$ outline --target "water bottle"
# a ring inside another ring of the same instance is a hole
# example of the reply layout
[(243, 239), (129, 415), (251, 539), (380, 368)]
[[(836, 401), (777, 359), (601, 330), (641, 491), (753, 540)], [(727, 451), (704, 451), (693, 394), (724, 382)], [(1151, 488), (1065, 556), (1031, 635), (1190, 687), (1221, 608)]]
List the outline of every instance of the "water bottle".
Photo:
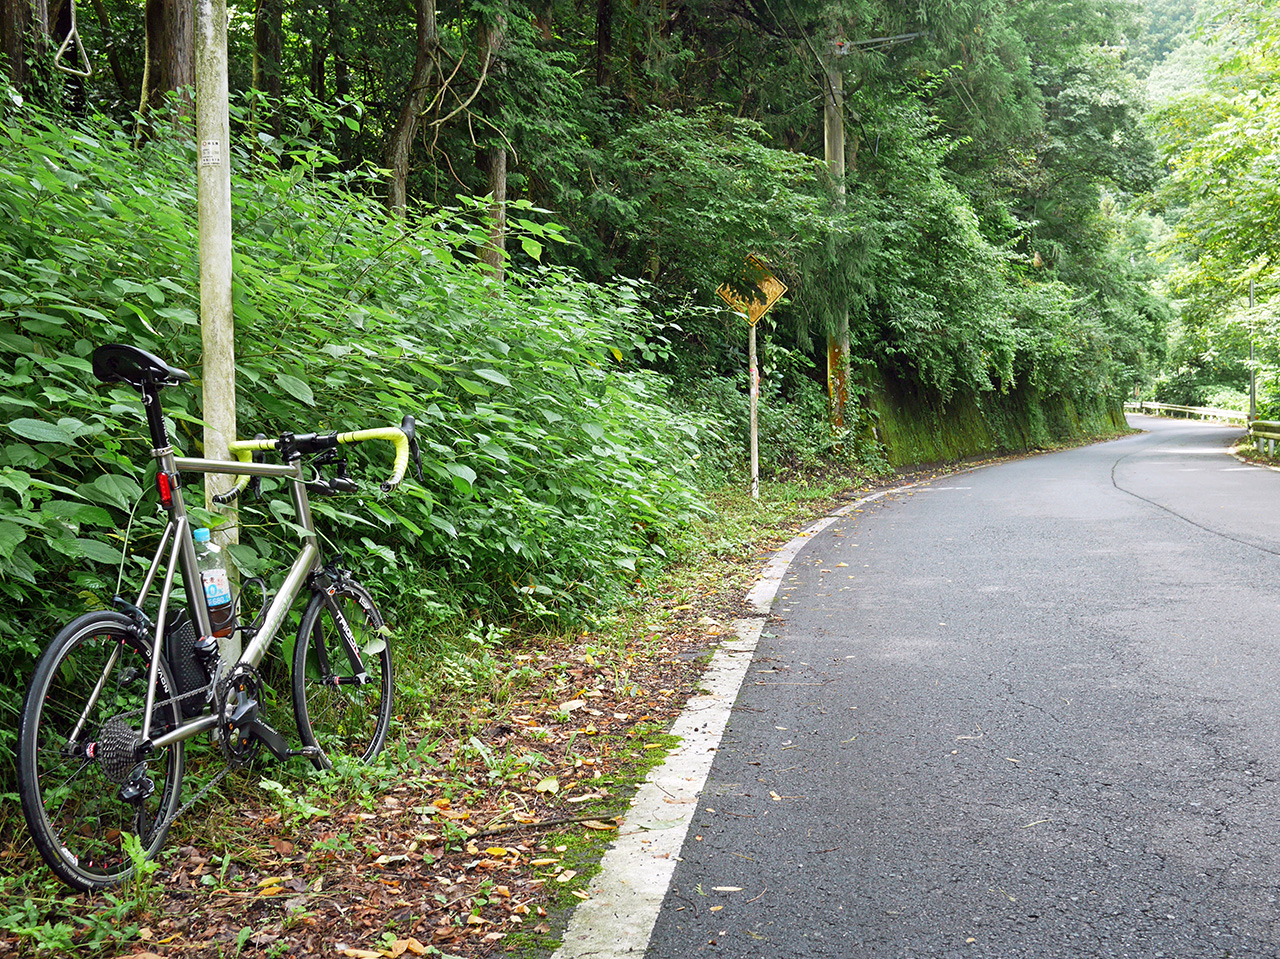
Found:
[(213, 636), (222, 637), (230, 635), (235, 627), (235, 608), (229, 578), (221, 548), (211, 541), (211, 531), (206, 528), (197, 528), (193, 532), (198, 568), (200, 573)]

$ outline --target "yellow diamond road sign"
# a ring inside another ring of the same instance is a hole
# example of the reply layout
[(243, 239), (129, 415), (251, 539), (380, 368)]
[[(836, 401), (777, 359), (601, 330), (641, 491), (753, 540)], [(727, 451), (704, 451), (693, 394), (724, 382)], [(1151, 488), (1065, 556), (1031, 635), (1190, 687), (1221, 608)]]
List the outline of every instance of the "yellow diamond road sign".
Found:
[(723, 284), (717, 289), (717, 293), (733, 310), (746, 315), (749, 325), (754, 325), (789, 289), (769, 271), (757, 257), (749, 256), (746, 261), (749, 273), (757, 278), (756, 286), (759, 294), (748, 299), (743, 297), (727, 284)]

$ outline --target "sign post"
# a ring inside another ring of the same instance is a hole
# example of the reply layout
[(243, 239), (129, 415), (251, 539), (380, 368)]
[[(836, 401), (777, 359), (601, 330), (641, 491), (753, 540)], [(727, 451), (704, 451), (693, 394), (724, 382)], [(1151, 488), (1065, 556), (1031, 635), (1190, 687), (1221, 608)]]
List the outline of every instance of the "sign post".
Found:
[(773, 275), (757, 257), (749, 256), (746, 262), (747, 269), (756, 282), (749, 299), (742, 296), (727, 284), (721, 284), (716, 293), (736, 312), (743, 316), (748, 324), (749, 364), (751, 497), (757, 500), (759, 495), (758, 462), (758, 424), (759, 378), (757, 362), (756, 323), (787, 290), (786, 286)]

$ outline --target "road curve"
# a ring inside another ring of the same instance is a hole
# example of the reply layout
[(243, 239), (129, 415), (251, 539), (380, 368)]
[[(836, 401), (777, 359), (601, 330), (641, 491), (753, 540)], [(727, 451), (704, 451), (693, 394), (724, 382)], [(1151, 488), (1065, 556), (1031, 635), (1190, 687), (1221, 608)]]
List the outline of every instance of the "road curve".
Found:
[(788, 571), (733, 710), (646, 952), (649, 959), (695, 956), (752, 957), (1268, 957), (1280, 956), (1280, 638), (1280, 473), (1236, 463), (1225, 451), (1239, 431), (1204, 424), (1133, 417), (1143, 435), (950, 476), (870, 504), (815, 535)]

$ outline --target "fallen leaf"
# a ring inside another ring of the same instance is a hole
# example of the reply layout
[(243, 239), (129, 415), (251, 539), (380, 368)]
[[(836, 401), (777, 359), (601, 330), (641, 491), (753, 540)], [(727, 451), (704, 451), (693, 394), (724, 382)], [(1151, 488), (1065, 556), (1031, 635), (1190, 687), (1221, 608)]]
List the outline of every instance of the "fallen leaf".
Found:
[(717, 887), (712, 887), (713, 891), (726, 892), (737, 892), (742, 891), (742, 887), (730, 886), (715, 886)]
[(541, 780), (535, 787), (535, 792), (553, 795), (559, 792), (560, 786), (557, 778), (553, 776), (548, 776)]
[(564, 883), (573, 879), (577, 874), (575, 870), (565, 870), (555, 877), (557, 882)]
[(771, 798), (775, 801), (781, 801), (782, 797), (771, 789), (770, 794)]
[(559, 709), (564, 712), (571, 712), (586, 705), (585, 701), (581, 699), (578, 699), (560, 704)]

